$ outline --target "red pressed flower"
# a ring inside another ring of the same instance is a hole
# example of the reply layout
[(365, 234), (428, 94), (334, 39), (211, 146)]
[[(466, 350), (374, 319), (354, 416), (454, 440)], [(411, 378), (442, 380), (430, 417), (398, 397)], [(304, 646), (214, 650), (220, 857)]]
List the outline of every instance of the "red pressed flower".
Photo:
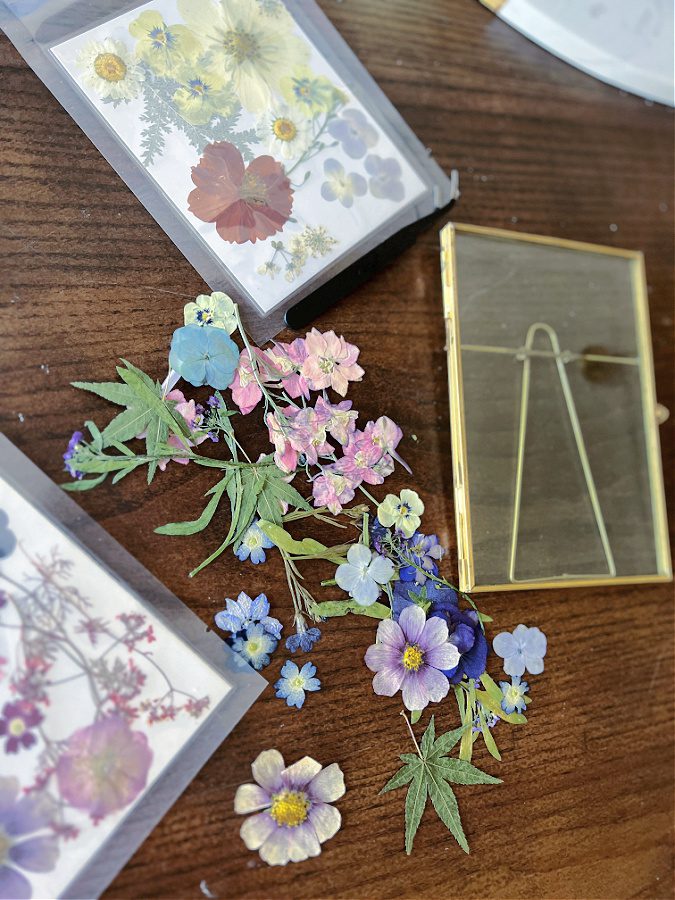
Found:
[(202, 221), (215, 223), (217, 232), (223, 240), (239, 244), (267, 238), (281, 230), (290, 217), (293, 203), (291, 186), (282, 165), (270, 156), (262, 156), (254, 159), (247, 167), (238, 149), (230, 142), (217, 142), (206, 146), (198, 165), (192, 168), (192, 180), (196, 187), (188, 197), (189, 210)]

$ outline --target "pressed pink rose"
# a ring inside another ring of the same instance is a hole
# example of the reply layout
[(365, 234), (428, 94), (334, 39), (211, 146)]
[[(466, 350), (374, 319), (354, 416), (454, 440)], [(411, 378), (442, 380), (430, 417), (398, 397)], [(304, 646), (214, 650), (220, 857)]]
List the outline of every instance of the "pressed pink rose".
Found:
[(346, 395), (349, 381), (359, 381), (365, 372), (356, 362), (360, 350), (354, 345), (348, 344), (342, 336), (338, 337), (332, 330), (323, 334), (314, 329), (305, 337), (305, 345), (307, 356), (302, 366), (302, 374), (312, 390), (320, 390), (331, 387), (342, 396)]
[(198, 165), (192, 168), (192, 180), (196, 187), (188, 196), (188, 209), (200, 220), (215, 224), (218, 235), (225, 241), (241, 244), (267, 238), (281, 230), (290, 217), (293, 204), (293, 190), (282, 165), (270, 156), (257, 157), (247, 167), (239, 150), (230, 142), (217, 142), (206, 146)]
[(55, 771), (60, 795), (66, 803), (89, 814), (95, 820), (127, 807), (145, 787), (153, 756), (144, 733), (131, 730), (126, 720), (120, 716), (111, 715), (73, 733), (67, 741), (65, 749), (57, 761)]

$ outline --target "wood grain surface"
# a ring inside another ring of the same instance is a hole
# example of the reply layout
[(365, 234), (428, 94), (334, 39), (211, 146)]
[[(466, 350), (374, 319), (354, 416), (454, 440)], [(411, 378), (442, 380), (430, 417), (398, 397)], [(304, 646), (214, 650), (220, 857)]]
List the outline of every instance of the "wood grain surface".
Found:
[[(110, 886), (109, 898), (201, 898), (200, 881), (219, 898), (397, 898), (428, 897), (575, 898), (672, 897), (673, 808), (673, 585), (545, 591), (481, 598), (500, 628), (537, 623), (550, 637), (546, 672), (535, 680), (527, 727), (501, 729), (502, 764), (479, 751), (477, 763), (505, 780), (503, 785), (457, 789), (472, 854), (466, 857), (430, 811), (425, 814), (411, 859), (403, 851), (403, 793), (377, 794), (411, 744), (399, 716), (400, 702), (374, 696), (362, 655), (373, 637), (373, 623), (352, 617), (328, 623), (312, 656), (325, 686), (298, 714), (266, 692)], [(499, 21), (474, 0), (321, 0), (325, 11), (442, 166), (460, 171), (462, 195), (452, 219), (643, 250), (646, 257), (659, 400), (673, 409), (673, 112), (602, 84), (550, 56)], [(0, 428), (53, 478), (62, 481), (61, 455), (69, 435), (86, 417), (105, 421), (110, 411), (104, 402), (68, 387), (73, 379), (108, 379), (119, 355), (162, 377), (170, 335), (181, 319), (183, 302), (205, 288), (199, 277), (4, 37), (0, 42), (0, 375)], [(352, 391), (356, 406), (367, 419), (387, 413), (409, 434), (403, 448), (428, 509), (424, 525), (437, 531), (450, 547), (447, 573), (456, 576), (449, 428), (437, 228), (432, 226), (417, 244), (318, 322), (361, 346), (366, 379)], [(212, 479), (207, 471), (173, 466), (148, 489), (140, 475), (77, 500), (208, 624), (226, 596), (265, 591), (281, 619), (290, 622), (291, 607), (278, 558), (256, 569), (230, 555), (191, 581), (185, 573), (212, 548), (213, 534), (171, 539), (153, 534), (153, 526), (195, 513)], [(349, 791), (340, 804), (344, 826), (318, 859), (280, 869), (268, 868), (242, 845), (232, 805), (235, 787), (249, 778), (251, 759), (268, 747), (278, 747), (290, 762), (306, 754), (343, 766)], [(673, 496), (673, 430), (661, 428), (667, 487)], [(454, 701), (437, 708), (439, 729), (456, 725)], [(243, 426), (249, 447), (264, 441), (255, 422)], [(265, 673), (274, 682), (285, 656), (280, 650)], [(397, 475), (386, 486), (399, 490), (406, 481)]]

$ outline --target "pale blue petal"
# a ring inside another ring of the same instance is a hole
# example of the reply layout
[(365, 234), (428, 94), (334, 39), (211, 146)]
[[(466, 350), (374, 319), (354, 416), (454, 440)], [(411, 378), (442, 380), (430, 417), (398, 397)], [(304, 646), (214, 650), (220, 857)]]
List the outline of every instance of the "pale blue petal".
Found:
[(501, 632), (493, 639), (493, 648), (495, 653), (499, 656), (505, 659), (508, 657), (513, 656), (517, 651), (518, 647), (513, 635), (508, 632)]
[(512, 676), (523, 676), (525, 669), (525, 662), (524, 657), (517, 655), (513, 655), (505, 658), (503, 669), (506, 674)]

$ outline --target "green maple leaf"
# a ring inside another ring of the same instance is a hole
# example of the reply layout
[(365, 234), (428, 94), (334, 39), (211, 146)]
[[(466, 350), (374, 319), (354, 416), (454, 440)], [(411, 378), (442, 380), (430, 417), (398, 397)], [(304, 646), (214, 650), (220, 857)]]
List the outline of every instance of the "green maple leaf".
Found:
[(429, 798), (439, 817), (465, 852), (469, 854), (469, 846), (462, 825), (457, 801), (451, 785), (498, 784), (501, 780), (481, 771), (467, 761), (446, 756), (460, 740), (466, 727), (457, 728), (436, 738), (434, 717), (432, 716), (416, 754), (402, 754), (400, 758), (405, 763), (379, 793), (383, 793), (408, 785), (405, 807), (405, 845), (408, 856), (412, 851), (413, 841)]

